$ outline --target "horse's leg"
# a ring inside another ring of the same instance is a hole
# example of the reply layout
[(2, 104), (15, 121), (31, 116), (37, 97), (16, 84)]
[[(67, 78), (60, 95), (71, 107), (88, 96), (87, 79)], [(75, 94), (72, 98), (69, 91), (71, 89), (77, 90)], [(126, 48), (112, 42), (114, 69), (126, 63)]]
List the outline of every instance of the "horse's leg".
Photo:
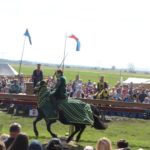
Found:
[(34, 132), (36, 136), (37, 139), (39, 135), (36, 125), (37, 123), (38, 122), (43, 119), (43, 118), (44, 117), (39, 114), (35, 120), (33, 122), (33, 126)]
[(86, 127), (86, 125), (82, 124), (84, 125), (80, 126), (80, 131), (77, 136), (76, 138), (76, 142), (78, 142), (80, 139), (81, 135), (85, 129)]
[(51, 124), (54, 122), (48, 121), (45, 120), (46, 122), (48, 132), (50, 133), (52, 137), (57, 137), (57, 135), (52, 132), (51, 129)]
[(75, 131), (68, 137), (67, 142), (68, 143), (72, 140), (75, 134), (80, 131), (80, 126), (79, 125), (75, 125)]

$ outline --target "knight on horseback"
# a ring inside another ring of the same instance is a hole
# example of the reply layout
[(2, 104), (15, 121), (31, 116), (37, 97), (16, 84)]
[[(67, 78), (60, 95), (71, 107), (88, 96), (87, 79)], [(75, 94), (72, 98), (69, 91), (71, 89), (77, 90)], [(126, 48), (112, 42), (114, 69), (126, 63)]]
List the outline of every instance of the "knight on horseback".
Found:
[(57, 109), (57, 101), (67, 99), (66, 83), (66, 79), (63, 75), (63, 71), (60, 69), (58, 69), (55, 74), (56, 74), (57, 82), (54, 89), (52, 89), (52, 92), (50, 94), (50, 99), (55, 108)]
[(66, 80), (61, 69), (60, 71), (60, 69), (56, 71), (57, 83), (53, 91), (48, 90), (47, 85), (45, 81), (41, 81), (38, 85), (37, 91), (38, 93), (38, 111), (39, 113), (36, 119), (33, 123), (34, 131), (35, 135), (38, 136), (38, 131), (36, 127), (36, 123), (41, 120), (45, 119), (47, 127), (47, 129), (52, 136), (53, 137), (58, 137), (51, 130), (51, 124), (57, 121), (58, 120), (62, 123), (68, 125), (74, 125), (75, 127), (75, 131), (68, 137), (67, 142), (69, 142), (77, 132), (78, 134), (75, 140), (79, 141), (80, 137), (86, 126), (86, 125), (90, 125), (97, 129), (101, 129), (102, 130), (107, 128), (107, 126), (100, 120), (99, 115), (99, 111), (94, 107), (96, 106), (91, 105), (76, 99), (69, 99), (67, 98), (66, 85)]

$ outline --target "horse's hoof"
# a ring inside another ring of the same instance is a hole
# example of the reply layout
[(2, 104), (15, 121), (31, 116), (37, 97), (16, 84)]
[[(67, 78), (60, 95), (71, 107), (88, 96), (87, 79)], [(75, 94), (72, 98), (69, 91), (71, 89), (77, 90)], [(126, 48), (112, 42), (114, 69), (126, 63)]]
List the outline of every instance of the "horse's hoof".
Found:
[(69, 143), (72, 139), (73, 138), (68, 138), (66, 141), (66, 143)]
[(34, 137), (37, 139), (38, 139), (39, 136)]
[(75, 142), (78, 143), (79, 141), (79, 139), (76, 139)]
[(53, 138), (57, 138), (57, 135), (55, 134), (52, 135)]

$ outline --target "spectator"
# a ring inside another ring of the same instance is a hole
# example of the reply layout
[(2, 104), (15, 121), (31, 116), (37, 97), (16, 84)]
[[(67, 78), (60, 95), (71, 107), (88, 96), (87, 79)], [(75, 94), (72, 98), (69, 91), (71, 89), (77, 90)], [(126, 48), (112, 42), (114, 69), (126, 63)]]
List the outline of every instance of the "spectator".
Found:
[(4, 142), (0, 140), (0, 150), (6, 150), (6, 148)]
[(100, 92), (104, 89), (108, 89), (108, 85), (107, 82), (104, 81), (104, 76), (101, 76), (97, 85), (98, 91)]
[(30, 143), (29, 148), (29, 150), (43, 150), (42, 145), (39, 141), (35, 140), (34, 140)]
[(4, 142), (6, 146), (7, 149), (13, 142), (18, 135), (21, 131), (21, 125), (17, 123), (14, 123), (10, 125), (10, 130), (9, 128), (10, 136), (5, 142), (4, 140)]
[(123, 100), (125, 102), (134, 102), (133, 98), (131, 98), (130, 94), (127, 94)]
[(43, 73), (41, 69), (41, 64), (37, 64), (37, 69), (34, 70), (32, 75), (32, 79), (34, 86), (35, 87), (38, 82), (43, 80)]
[(61, 142), (60, 139), (56, 138), (52, 138), (48, 144), (46, 150), (63, 150), (63, 147)]
[(7, 150), (28, 150), (28, 139), (27, 135), (23, 134), (20, 133), (20, 135), (19, 133), (13, 142), (8, 148)]
[(83, 85), (82, 80), (81, 80), (79, 75), (76, 75), (76, 78), (73, 82), (72, 88), (73, 90), (73, 97), (75, 98), (79, 98), (83, 97), (83, 92), (82, 87)]
[(117, 88), (116, 90), (116, 94), (114, 96), (115, 99), (121, 101), (122, 101), (121, 88)]
[(123, 139), (120, 139), (117, 143), (117, 148), (120, 149), (126, 150), (130, 150), (131, 149), (127, 147), (129, 146), (127, 141)]
[(108, 91), (108, 86), (107, 82), (104, 81), (104, 76), (101, 76), (98, 83), (97, 84), (97, 92), (94, 96), (94, 99), (103, 99), (105, 94), (106, 94), (106, 98), (109, 96)]
[(18, 83), (21, 89), (21, 92), (24, 93), (25, 93), (26, 89), (25, 80), (24, 82), (24, 77), (23, 73), (21, 73), (18, 80)]
[(17, 94), (21, 92), (21, 89), (19, 85), (17, 80), (13, 80), (13, 82), (10, 87), (9, 92), (12, 93), (16, 93)]
[(9, 135), (7, 134), (3, 134), (1, 135), (0, 136), (0, 141), (6, 141), (9, 137)]
[(104, 138), (99, 139), (96, 146), (96, 150), (112, 150), (112, 145), (110, 140), (109, 139), (104, 137)]
[(147, 97), (146, 96), (144, 100), (143, 103), (148, 104), (150, 104), (150, 92), (148, 92)]
[(91, 146), (85, 146), (84, 150), (93, 150), (95, 149)]
[(109, 91), (109, 95), (111, 99), (115, 99), (114, 98), (116, 94), (116, 90), (115, 87), (111, 87), (113, 88)]

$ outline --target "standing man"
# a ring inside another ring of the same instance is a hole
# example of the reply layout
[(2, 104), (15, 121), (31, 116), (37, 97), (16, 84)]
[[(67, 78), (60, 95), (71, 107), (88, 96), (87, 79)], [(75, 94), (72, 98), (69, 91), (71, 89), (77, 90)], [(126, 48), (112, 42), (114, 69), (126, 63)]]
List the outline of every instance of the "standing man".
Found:
[(43, 80), (43, 73), (41, 69), (41, 64), (37, 64), (37, 69), (34, 70), (32, 76), (32, 80), (34, 84), (34, 88), (38, 82)]
[(105, 83), (104, 76), (101, 76), (98, 83), (97, 84), (97, 92), (94, 96), (93, 98), (96, 99), (101, 99), (108, 98), (109, 94), (108, 93), (108, 85), (106, 81)]

